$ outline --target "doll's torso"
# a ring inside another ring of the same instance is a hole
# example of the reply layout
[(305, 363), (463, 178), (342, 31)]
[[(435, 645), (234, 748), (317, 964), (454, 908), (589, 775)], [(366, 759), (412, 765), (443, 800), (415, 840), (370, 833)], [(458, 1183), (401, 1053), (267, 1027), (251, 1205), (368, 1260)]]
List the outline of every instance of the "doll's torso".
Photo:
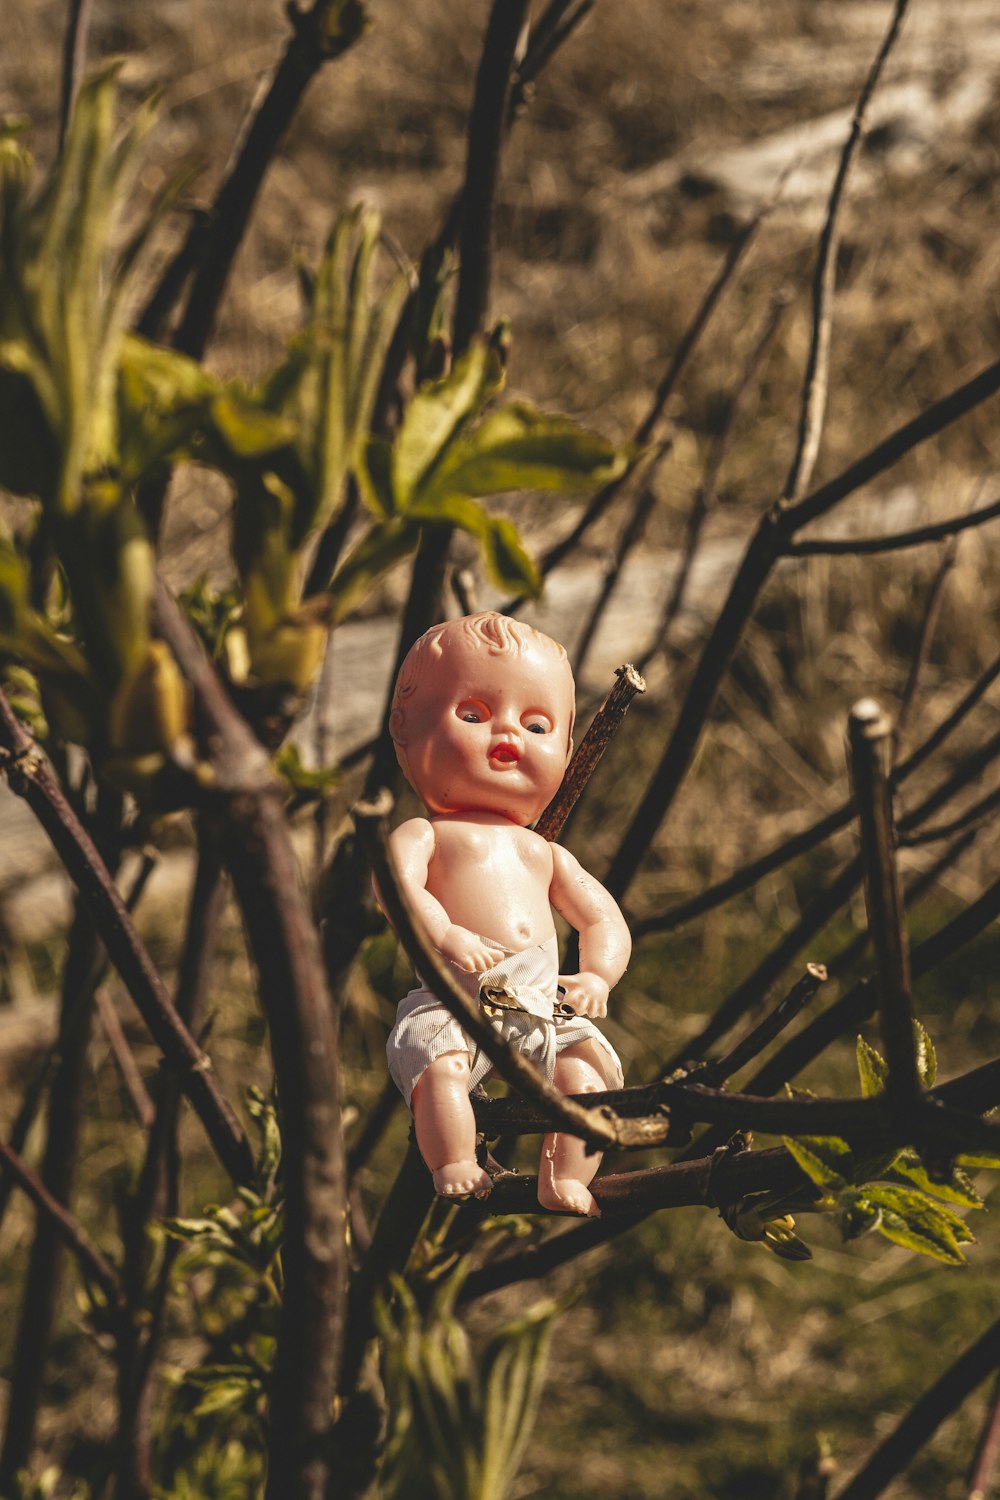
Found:
[(441, 903), (452, 922), (501, 944), (514, 952), (545, 942), (555, 930), (548, 896), (553, 877), (553, 856), (550, 844), (539, 834), (511, 822), (469, 813), (433, 817), (434, 851), (428, 867), (427, 890)]

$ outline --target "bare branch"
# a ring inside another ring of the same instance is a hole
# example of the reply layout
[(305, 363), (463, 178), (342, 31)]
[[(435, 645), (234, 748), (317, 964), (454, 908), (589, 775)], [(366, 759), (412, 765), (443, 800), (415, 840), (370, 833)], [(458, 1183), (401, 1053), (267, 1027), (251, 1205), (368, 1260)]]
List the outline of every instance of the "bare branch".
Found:
[(294, 30), (271, 81), (258, 105), (255, 100), (236, 157), (213, 202), (206, 233), (195, 221), (189, 235), (201, 239), (201, 255), (182, 316), (173, 338), (174, 347), (196, 358), (202, 355), (209, 339), (235, 256), (246, 230), (262, 181), (311, 81), (326, 62), (344, 53), (357, 39), (363, 24), (363, 8), (349, 5), (338, 34), (332, 35), (326, 21), (334, 0), (317, 0), (307, 12), (290, 5), (288, 13)]
[(570, 763), (556, 796), (542, 814), (534, 830), (550, 841), (558, 838), (579, 798), (601, 760), (612, 738), (620, 726), (634, 697), (646, 691), (645, 681), (630, 663), (616, 669), (616, 683), (597, 712)]
[(124, 1082), (137, 1118), (145, 1130), (151, 1128), (155, 1112), (153, 1103), (146, 1088), (126, 1037), (113, 1002), (103, 984), (95, 989), (94, 998), (99, 1019)]
[(656, 653), (667, 645), (668, 637), (682, 606), (702, 536), (705, 520), (716, 504), (719, 478), (735, 429), (735, 423), (765, 353), (780, 323), (788, 304), (787, 296), (782, 294), (773, 299), (770, 311), (727, 406), (726, 414), (712, 445), (702, 481), (695, 494), (687, 520), (683, 554), (657, 629), (639, 664), (644, 670)]
[(970, 1471), (967, 1500), (988, 1500), (1000, 1454), (1000, 1379), (998, 1379), (988, 1405), (986, 1416)]
[(86, 1277), (101, 1289), (112, 1308), (120, 1307), (122, 1300), (122, 1287), (116, 1272), (77, 1220), (51, 1193), (17, 1153), (4, 1141), (0, 1139), (0, 1165), (5, 1174), (9, 1174), (32, 1200), (40, 1212), (52, 1222), (61, 1238), (77, 1259)]
[(906, 531), (879, 537), (831, 538), (804, 538), (790, 541), (785, 555), (797, 557), (823, 555), (858, 556), (879, 554), (937, 542), (986, 523), (1000, 516), (1000, 500), (967, 514)]
[(330, 1468), (326, 1453), (342, 1348), (346, 1258), (346, 1178), (342, 1137), (336, 1005), (325, 980), (319, 936), (309, 911), (283, 811), (283, 791), (258, 740), (230, 702), (191, 627), (160, 580), (154, 595), (154, 622), (193, 687), (212, 748), (213, 786), (220, 824), (220, 847), (239, 903), (258, 972), (259, 991), (267, 1016), (282, 1108), (286, 1198), (285, 1291), (271, 1402), (267, 1500), (284, 1500), (290, 1493), (317, 1500), (325, 1493)]
[[(775, 206), (775, 199), (765, 205), (732, 243), (723, 263), (694, 313), (660, 381), (649, 408), (636, 429), (632, 439), (634, 446), (641, 447), (650, 442), (665, 408), (726, 289), (763, 223)], [(568, 534), (545, 553), (539, 563), (543, 579), (574, 549), (615, 498), (628, 476), (624, 475), (602, 488), (591, 500)], [(524, 600), (520, 599), (505, 605), (505, 612), (513, 612)]]
[(900, 748), (905, 740), (909, 720), (917, 694), (921, 677), (929, 657), (939, 618), (945, 582), (954, 567), (957, 554), (957, 543), (953, 540), (947, 547), (932, 580), (926, 601), (916, 649), (911, 660), (893, 730), (893, 762), (898, 756)]
[(909, 1110), (921, 1091), (917, 1072), (908, 945), (895, 852), (895, 835), (889, 787), (889, 759), (893, 733), (889, 719), (873, 699), (864, 699), (855, 704), (849, 716), (850, 767), (860, 824), (869, 930), (875, 954), (880, 998), (880, 1025), (888, 1066), (887, 1095), (899, 1111)]
[(875, 1451), (866, 1464), (839, 1493), (836, 1500), (875, 1500), (898, 1475), (902, 1473), (913, 1457), (933, 1435), (939, 1426), (1000, 1363), (1000, 1320), (998, 1320), (948, 1368), (935, 1384), (914, 1404), (894, 1430)]
[(176, 1014), (159, 975), (137, 933), (121, 897), (99, 853), (64, 796), (43, 754), (13, 713), (5, 696), (0, 690), (0, 744), (9, 753), (6, 768), (9, 785), (30, 804), (79, 891), (110, 956), (158, 1046), (181, 1077), (183, 1090), (200, 1118), (222, 1164), (237, 1182), (247, 1180), (252, 1169), (252, 1155), (244, 1132), (211, 1073), (211, 1063)]
[[(853, 802), (846, 802), (831, 813), (699, 894), (659, 915), (631, 922), (634, 939), (656, 932), (671, 931), (749, 889), (766, 876), (846, 827), (854, 815)], [(1000, 674), (1000, 658), (996, 658), (951, 712), (893, 772), (893, 787), (897, 788), (937, 750), (981, 699)], [(996, 745), (976, 753), (972, 774), (976, 774), (1000, 748)], [(900, 842), (911, 842), (911, 820), (904, 818)], [(956, 787), (949, 781), (944, 787), (949, 797)], [(920, 816), (929, 816), (935, 807), (925, 806)]]
[(495, 203), (505, 116), (515, 56), (528, 11), (527, 0), (494, 0), (486, 32), (469, 120), (468, 149), (459, 247), (460, 267), (454, 319), (454, 345), (457, 353), (463, 352), (476, 334), (482, 332), (486, 325), (492, 273)]
[(832, 321), (832, 304), (835, 287), (837, 251), (840, 237), (840, 213), (848, 178), (857, 159), (867, 126), (866, 117), (868, 106), (878, 83), (887, 58), (896, 40), (909, 0), (897, 0), (890, 25), (870, 69), (856, 106), (831, 193), (821, 234), (813, 285), (812, 334), (802, 397), (797, 446), (784, 491), (785, 500), (795, 502), (809, 486), (819, 451), (827, 400)]

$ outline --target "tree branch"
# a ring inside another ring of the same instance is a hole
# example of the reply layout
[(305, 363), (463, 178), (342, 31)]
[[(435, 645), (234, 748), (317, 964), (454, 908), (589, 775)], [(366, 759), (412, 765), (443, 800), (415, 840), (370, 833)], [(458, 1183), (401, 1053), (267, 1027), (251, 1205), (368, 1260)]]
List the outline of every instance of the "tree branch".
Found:
[(601, 760), (612, 738), (620, 726), (635, 696), (646, 691), (645, 681), (631, 664), (627, 663), (616, 669), (616, 683), (596, 713), (570, 763), (556, 796), (544, 811), (535, 826), (535, 831), (551, 842), (558, 838), (578, 800)]
[(29, 803), (44, 828), (91, 915), (110, 956), (159, 1048), (181, 1077), (182, 1086), (205, 1129), (221, 1162), (236, 1182), (247, 1180), (252, 1169), (252, 1155), (244, 1132), (211, 1073), (211, 1062), (178, 1018), (161, 979), (143, 945), (103, 860), (64, 796), (45, 757), (13, 713), (5, 696), (0, 690), (0, 744), (8, 753), (6, 771), (9, 785)]
[(813, 285), (812, 334), (803, 389), (797, 446), (784, 491), (785, 500), (795, 502), (809, 486), (819, 452), (827, 401), (832, 322), (832, 303), (834, 294), (841, 208), (848, 178), (857, 159), (867, 126), (867, 110), (889, 54), (897, 38), (909, 0), (896, 0), (891, 22), (870, 69), (857, 103), (829, 199), (825, 222), (821, 232)]
[(860, 822), (869, 931), (876, 958), (881, 1033), (888, 1063), (887, 1097), (900, 1114), (910, 1110), (921, 1093), (917, 1070), (908, 945), (895, 852), (895, 837), (889, 786), (892, 727), (878, 703), (869, 698), (856, 703), (849, 714), (850, 767)]
[(874, 1500), (905, 1468), (914, 1456), (934, 1434), (939, 1426), (1000, 1363), (1000, 1320), (998, 1320), (948, 1368), (935, 1384), (920, 1397), (889, 1436), (876, 1450), (864, 1466), (839, 1493), (836, 1500)]
[(795, 557), (825, 555), (834, 556), (854, 556), (875, 555), (892, 551), (902, 550), (943, 540), (984, 524), (1000, 516), (1000, 499), (971, 513), (906, 531), (879, 537), (831, 538), (804, 538), (791, 541), (786, 548), (786, 555)]

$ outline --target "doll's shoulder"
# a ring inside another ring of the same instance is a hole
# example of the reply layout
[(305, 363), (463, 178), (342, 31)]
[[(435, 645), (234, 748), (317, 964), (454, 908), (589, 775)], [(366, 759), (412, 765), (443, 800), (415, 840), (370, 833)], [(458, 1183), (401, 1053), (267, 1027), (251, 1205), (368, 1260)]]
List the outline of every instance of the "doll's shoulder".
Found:
[(417, 817), (400, 824), (390, 835), (389, 842), (397, 858), (425, 856), (428, 860), (433, 855), (435, 847), (435, 836), (434, 827), (427, 818)]

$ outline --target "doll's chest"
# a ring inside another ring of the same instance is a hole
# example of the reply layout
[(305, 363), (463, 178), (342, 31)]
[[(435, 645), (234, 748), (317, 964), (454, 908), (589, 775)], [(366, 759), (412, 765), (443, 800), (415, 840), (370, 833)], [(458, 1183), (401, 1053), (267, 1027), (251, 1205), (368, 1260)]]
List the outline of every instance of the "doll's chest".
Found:
[(458, 879), (505, 882), (512, 879), (526, 879), (547, 889), (552, 877), (552, 850), (543, 838), (527, 829), (515, 826), (498, 827), (458, 823), (436, 828), (436, 850), (434, 862), (450, 881)]

